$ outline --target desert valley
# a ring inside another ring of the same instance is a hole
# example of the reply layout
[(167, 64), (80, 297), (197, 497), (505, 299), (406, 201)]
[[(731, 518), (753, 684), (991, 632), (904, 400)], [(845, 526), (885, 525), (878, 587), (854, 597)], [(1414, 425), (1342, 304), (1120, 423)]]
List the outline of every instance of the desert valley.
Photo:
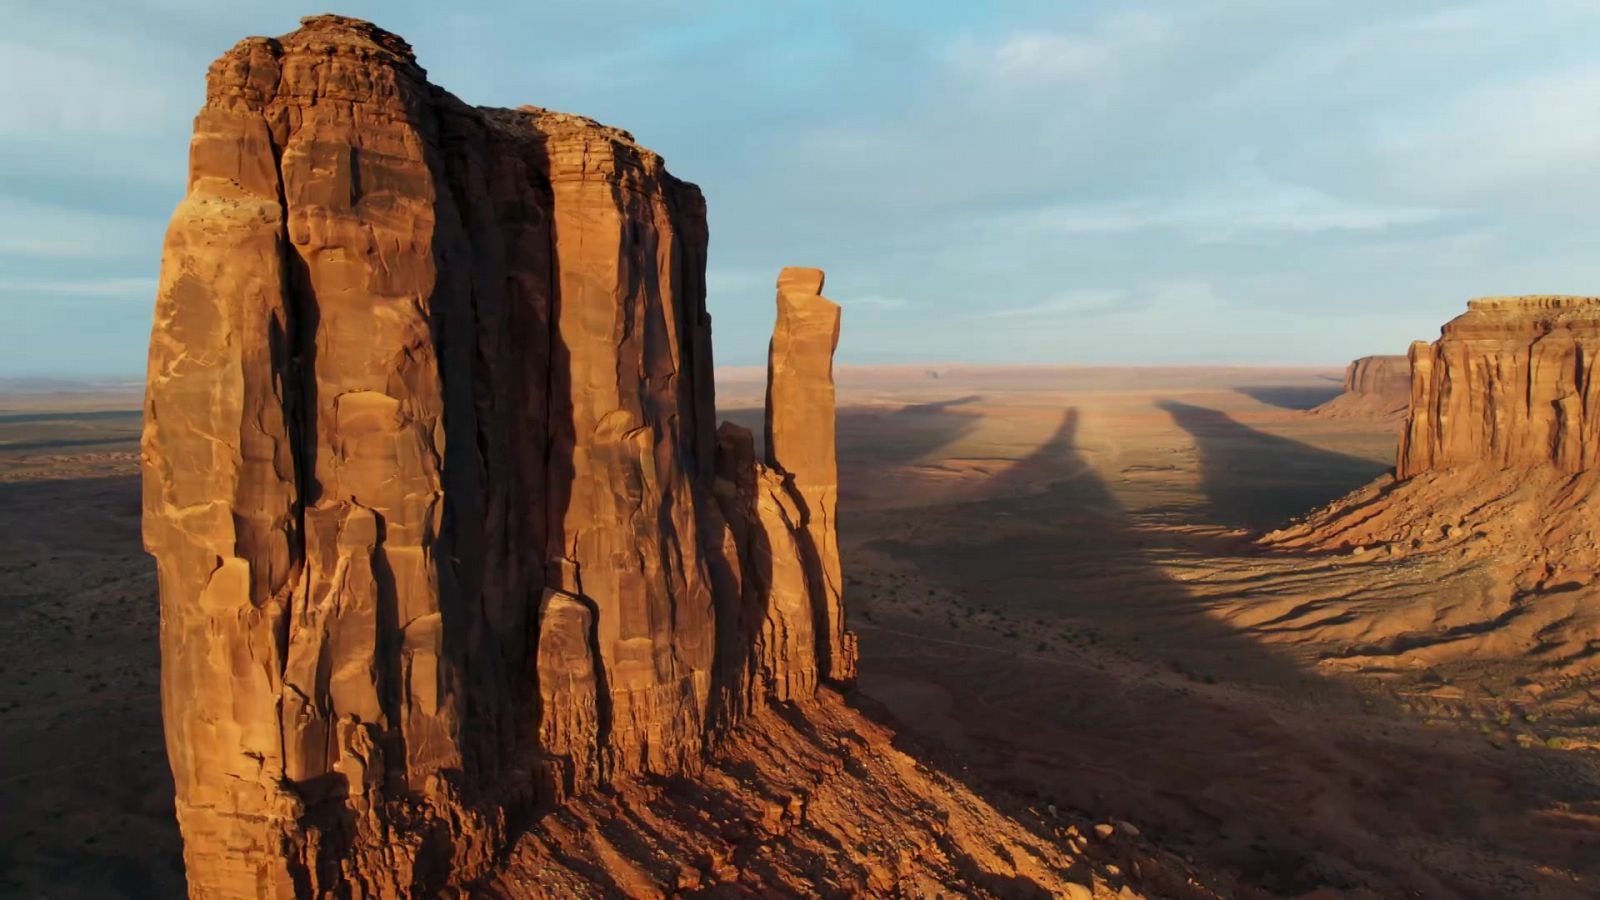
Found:
[(1600, 298), (1556, 296), (1461, 298), (1460, 315), (1410, 346), (1374, 346), (1348, 366), (835, 364), (853, 297), (819, 268), (781, 268), (751, 301), (773, 315), (767, 367), (722, 366), (706, 303), (709, 204), (625, 130), (537, 107), (475, 108), (432, 83), (405, 40), (364, 21), (325, 15), (282, 37), (245, 39), (212, 64), (191, 147), (187, 193), (167, 229), (146, 384), (4, 383), (0, 396), (0, 641), (0, 897), (680, 897), (803, 896), (1161, 898), (1596, 897), (1600, 891), (1600, 375)]

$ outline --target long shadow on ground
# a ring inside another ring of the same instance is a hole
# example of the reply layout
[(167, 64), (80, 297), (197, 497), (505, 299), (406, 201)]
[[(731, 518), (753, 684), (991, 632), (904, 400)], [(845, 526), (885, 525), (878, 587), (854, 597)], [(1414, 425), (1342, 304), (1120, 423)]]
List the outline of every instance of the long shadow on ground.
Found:
[[(908, 749), (931, 756), (1002, 806), (1002, 794), (1133, 819), (1169, 848), (1186, 850), (1275, 893), (1295, 895), (1323, 886), (1367, 886), (1384, 896), (1487, 896), (1484, 879), (1535, 889), (1527, 873), (1544, 864), (1592, 869), (1593, 840), (1580, 847), (1542, 814), (1567, 799), (1568, 783), (1538, 768), (1492, 760), (1476, 747), (1444, 743), (1380, 705), (1369, 708), (1351, 686), (1322, 677), (1210, 617), (1203, 603), (1156, 561), (1203, 561), (1183, 530), (1144, 528), (1126, 512), (1076, 448), (1078, 414), (1069, 408), (1049, 441), (992, 482), (991, 499), (885, 513), (844, 511), (841, 522), (859, 535), (896, 534), (867, 544), (928, 579), (952, 604), (917, 610), (905, 600), (906, 579), (894, 574), (871, 586), (870, 617), (851, 613), (862, 638), (862, 691), (885, 705), (907, 734)], [(1191, 407), (1171, 407), (1214, 442), (1217, 430), (1265, 460), (1273, 450), (1305, 452), (1300, 445), (1235, 433)], [(1470, 858), (1469, 847), (1497, 846), (1493, 860)], [(1490, 796), (1503, 798), (1491, 816), (1480, 805)], [(1285, 500), (1273, 513), (1297, 511)], [(846, 573), (864, 569), (846, 558)]]
[(1288, 386), (1284, 385), (1246, 385), (1234, 387), (1238, 392), (1267, 405), (1289, 410), (1302, 411), (1313, 408), (1338, 396), (1343, 393), (1342, 383), (1332, 378), (1327, 385)]
[(1332, 501), (1371, 481), (1390, 468), (1367, 459), (1334, 452), (1249, 428), (1221, 411), (1164, 399), (1156, 404), (1195, 439), (1199, 454), (1203, 491), (1207, 499), (1213, 523), (1264, 530)]

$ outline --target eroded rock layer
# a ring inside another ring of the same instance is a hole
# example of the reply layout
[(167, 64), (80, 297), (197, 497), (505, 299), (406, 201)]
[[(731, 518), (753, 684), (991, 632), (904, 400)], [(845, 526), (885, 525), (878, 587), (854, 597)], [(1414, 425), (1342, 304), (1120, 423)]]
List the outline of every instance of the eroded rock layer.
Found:
[(1428, 470), (1480, 463), (1503, 467), (1528, 467), (1547, 464), (1568, 473), (1593, 467), (1600, 452), (1600, 416), (1595, 413), (1600, 390), (1594, 366), (1600, 353), (1600, 299), (1564, 296), (1532, 296), (1472, 300), (1468, 312), (1445, 324), (1438, 342), (1413, 344), (1411, 351), (1412, 380), (1410, 412), (1399, 453), (1398, 474), (1402, 479)]
[(1371, 395), (1404, 395), (1409, 392), (1410, 376), (1408, 357), (1403, 355), (1364, 356), (1351, 362), (1346, 371), (1345, 382), (1345, 391), (1352, 394)]
[(1358, 358), (1347, 366), (1344, 381), (1344, 393), (1312, 409), (1314, 415), (1336, 418), (1363, 417), (1393, 418), (1404, 416), (1410, 399), (1410, 362), (1406, 355), (1383, 355)]
[[(516, 820), (535, 806), (619, 777), (694, 772), (707, 747), (763, 699), (799, 699), (814, 689), (819, 670), (843, 679), (854, 657), (839, 607), (831, 391), (809, 391), (793, 425), (779, 429), (795, 471), (755, 458), (716, 433), (709, 318), (703, 301), (707, 232), (703, 197), (624, 131), (540, 108), (475, 109), (429, 83), (404, 40), (358, 20), (319, 15), (282, 39), (248, 38), (213, 64), (191, 147), (189, 188), (168, 229), (150, 353), (143, 457), (146, 546), (157, 560), (162, 595), (163, 711), (191, 893), (199, 897), (425, 895), (487, 874)], [(833, 310), (822, 334), (807, 317), (779, 328), (795, 372), (829, 372), (839, 310), (811, 293), (805, 303)]]

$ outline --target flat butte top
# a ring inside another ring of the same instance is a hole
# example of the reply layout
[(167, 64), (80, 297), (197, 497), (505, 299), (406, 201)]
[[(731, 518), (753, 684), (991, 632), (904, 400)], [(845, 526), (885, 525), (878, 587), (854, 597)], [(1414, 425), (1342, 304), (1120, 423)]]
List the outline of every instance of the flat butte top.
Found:
[(1493, 332), (1518, 333), (1570, 330), (1585, 332), (1600, 330), (1600, 297), (1568, 295), (1528, 295), (1522, 296), (1476, 298), (1468, 301), (1468, 311), (1447, 323), (1441, 333), (1447, 337), (1491, 336)]

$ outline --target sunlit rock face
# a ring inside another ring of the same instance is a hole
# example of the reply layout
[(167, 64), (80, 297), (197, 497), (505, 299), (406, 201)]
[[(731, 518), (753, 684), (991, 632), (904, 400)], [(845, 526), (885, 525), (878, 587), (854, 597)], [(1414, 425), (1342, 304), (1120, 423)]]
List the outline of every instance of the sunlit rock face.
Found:
[(164, 716), (191, 892), (198, 897), (428, 894), (487, 874), (517, 820), (539, 805), (624, 775), (694, 773), (705, 751), (757, 702), (806, 698), (823, 675), (847, 681), (855, 660), (839, 597), (831, 362), (839, 310), (810, 290), (780, 291), (771, 429), (781, 452), (763, 465), (716, 421), (704, 280), (708, 233), (703, 196), (623, 131), (541, 108), (475, 109), (429, 83), (404, 40), (358, 20), (319, 15), (280, 39), (248, 38), (214, 63), (191, 145), (189, 188), (168, 229), (150, 353), (143, 458), (146, 547), (157, 559), (161, 588)]
[(1444, 325), (1440, 339), (1431, 344), (1417, 342), (1411, 347), (1412, 396), (1399, 456), (1398, 475), (1403, 478), (1430, 470), (1473, 464), (1510, 468), (1549, 465), (1565, 473), (1593, 468), (1600, 453), (1600, 389), (1596, 377), (1596, 360), (1600, 355), (1600, 298), (1560, 296), (1531, 296), (1470, 300), (1469, 311)]
[(770, 468), (790, 473), (803, 526), (800, 546), (816, 611), (822, 673), (831, 681), (846, 682), (855, 677), (857, 652), (854, 637), (843, 627), (842, 586), (836, 524), (838, 478), (835, 448), (832, 356), (839, 338), (841, 307), (821, 295), (825, 275), (818, 269), (785, 268), (778, 279), (777, 322), (769, 350), (768, 385), (765, 426), (767, 463)]

